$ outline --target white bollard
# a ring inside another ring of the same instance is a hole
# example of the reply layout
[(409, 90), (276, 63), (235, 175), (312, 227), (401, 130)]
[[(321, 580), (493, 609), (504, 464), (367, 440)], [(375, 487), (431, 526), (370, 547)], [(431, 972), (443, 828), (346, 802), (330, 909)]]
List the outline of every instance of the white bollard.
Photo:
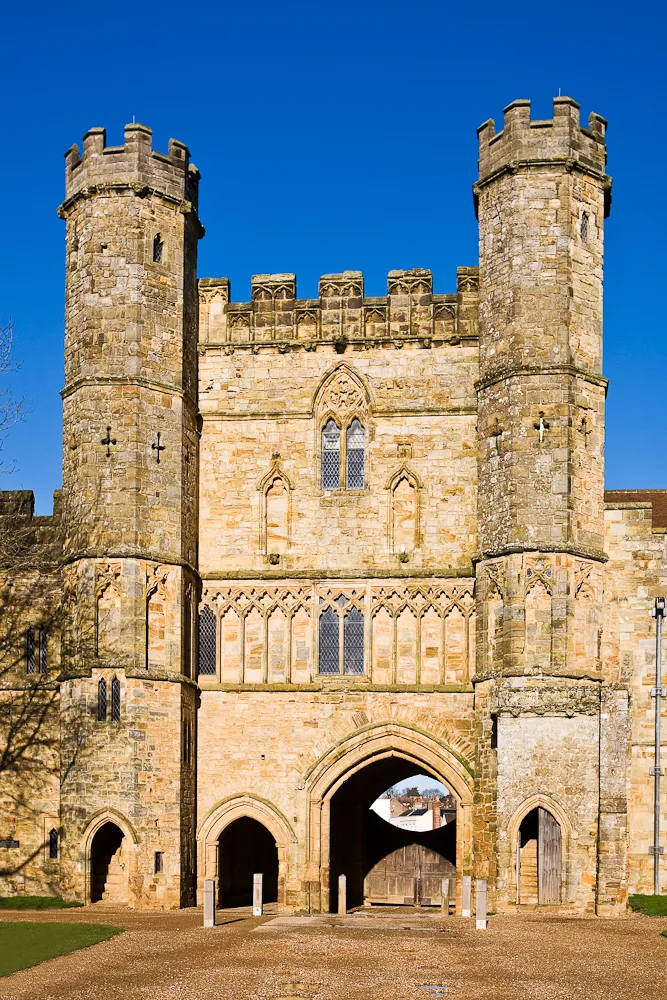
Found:
[(443, 878), (441, 885), (441, 910), (442, 916), (449, 916), (450, 880), (447, 878)]
[(345, 875), (340, 875), (338, 881), (338, 914), (344, 914), (347, 912), (346, 891), (346, 884), (347, 880)]
[(215, 880), (208, 879), (204, 881), (204, 927), (214, 927), (216, 920)]
[(476, 879), (476, 930), (487, 930), (487, 884), (485, 879)]
[(470, 875), (464, 875), (462, 879), (462, 917), (467, 918), (471, 917), (471, 884), (472, 880)]
[(253, 876), (253, 916), (263, 916), (263, 873), (255, 873)]

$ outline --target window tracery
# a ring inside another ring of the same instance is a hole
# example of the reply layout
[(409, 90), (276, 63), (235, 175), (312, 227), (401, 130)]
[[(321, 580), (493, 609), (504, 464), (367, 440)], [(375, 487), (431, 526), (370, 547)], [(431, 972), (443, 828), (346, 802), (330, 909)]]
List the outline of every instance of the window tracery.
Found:
[(359, 490), (365, 488), (367, 480), (367, 466), (366, 445), (368, 434), (368, 414), (370, 403), (368, 391), (358, 376), (346, 366), (341, 366), (330, 375), (321, 387), (316, 397), (316, 408), (320, 437), (320, 480), (322, 490)]

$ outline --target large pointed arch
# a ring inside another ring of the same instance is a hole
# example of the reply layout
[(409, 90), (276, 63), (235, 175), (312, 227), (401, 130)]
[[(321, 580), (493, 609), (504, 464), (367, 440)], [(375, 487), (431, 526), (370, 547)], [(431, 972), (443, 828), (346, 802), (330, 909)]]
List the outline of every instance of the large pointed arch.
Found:
[[(359, 402), (356, 406), (352, 405), (346, 408), (351, 412), (359, 409), (363, 411), (373, 408), (373, 397), (368, 380), (347, 363), (339, 363), (330, 368), (320, 380), (313, 395), (312, 414), (315, 415), (322, 410), (340, 412), (338, 407), (331, 401), (326, 400), (327, 392), (332, 390), (337, 381), (343, 383), (347, 381), (359, 391)], [(354, 402), (350, 398), (350, 403)]]

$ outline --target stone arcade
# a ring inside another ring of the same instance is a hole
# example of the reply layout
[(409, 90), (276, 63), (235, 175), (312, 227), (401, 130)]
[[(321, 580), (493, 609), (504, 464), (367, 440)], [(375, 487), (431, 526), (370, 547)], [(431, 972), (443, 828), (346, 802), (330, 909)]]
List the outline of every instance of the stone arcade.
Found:
[(593, 113), (582, 128), (576, 101), (559, 96), (552, 120), (531, 121), (528, 101), (510, 104), (500, 133), (489, 120), (479, 128), (479, 176), (473, 190), (479, 229), (479, 267), (460, 267), (454, 293), (434, 293), (429, 270), (390, 271), (386, 296), (366, 297), (360, 272), (323, 275), (317, 299), (299, 300), (294, 274), (255, 275), (250, 303), (232, 302), (226, 278), (197, 279), (198, 174), (183, 143), (171, 140), (167, 154), (153, 152), (149, 128), (128, 124), (123, 147), (106, 147), (104, 129), (93, 129), (66, 154), (66, 306), (63, 485), (52, 517), (33, 517), (29, 491), (0, 495), (3, 531), (19, 541), (3, 564), (2, 746), (28, 735), (0, 777), (2, 892), (55, 892), (83, 900), (112, 899), (137, 907), (193, 905), (206, 878), (216, 878), (223, 906), (249, 902), (253, 871), (264, 871), (266, 891), (283, 909), (326, 910), (335, 904), (337, 875), (346, 874), (349, 906), (363, 902), (369, 869), (381, 858), (370, 804), (387, 786), (420, 770), (447, 784), (458, 806), (446, 849), (460, 897), (461, 875), (488, 879), (490, 909), (542, 903), (582, 912), (613, 913), (623, 908), (627, 892), (652, 886), (652, 598), (667, 588), (667, 502), (660, 491), (603, 492), (605, 378), (602, 373), (602, 229), (611, 204), (603, 118)]

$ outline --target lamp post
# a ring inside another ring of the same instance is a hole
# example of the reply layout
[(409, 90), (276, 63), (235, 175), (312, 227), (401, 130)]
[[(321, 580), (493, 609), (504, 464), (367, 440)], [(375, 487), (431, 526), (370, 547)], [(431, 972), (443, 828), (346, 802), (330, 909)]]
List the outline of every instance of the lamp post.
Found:
[(660, 847), (660, 780), (664, 770), (661, 766), (661, 700), (665, 695), (665, 690), (662, 685), (662, 624), (665, 613), (665, 597), (655, 598), (652, 615), (656, 620), (656, 684), (651, 693), (655, 700), (655, 740), (654, 765), (649, 772), (654, 775), (654, 843), (649, 849), (649, 854), (653, 855), (654, 869), (654, 895), (660, 895), (660, 856), (664, 851), (664, 847)]

